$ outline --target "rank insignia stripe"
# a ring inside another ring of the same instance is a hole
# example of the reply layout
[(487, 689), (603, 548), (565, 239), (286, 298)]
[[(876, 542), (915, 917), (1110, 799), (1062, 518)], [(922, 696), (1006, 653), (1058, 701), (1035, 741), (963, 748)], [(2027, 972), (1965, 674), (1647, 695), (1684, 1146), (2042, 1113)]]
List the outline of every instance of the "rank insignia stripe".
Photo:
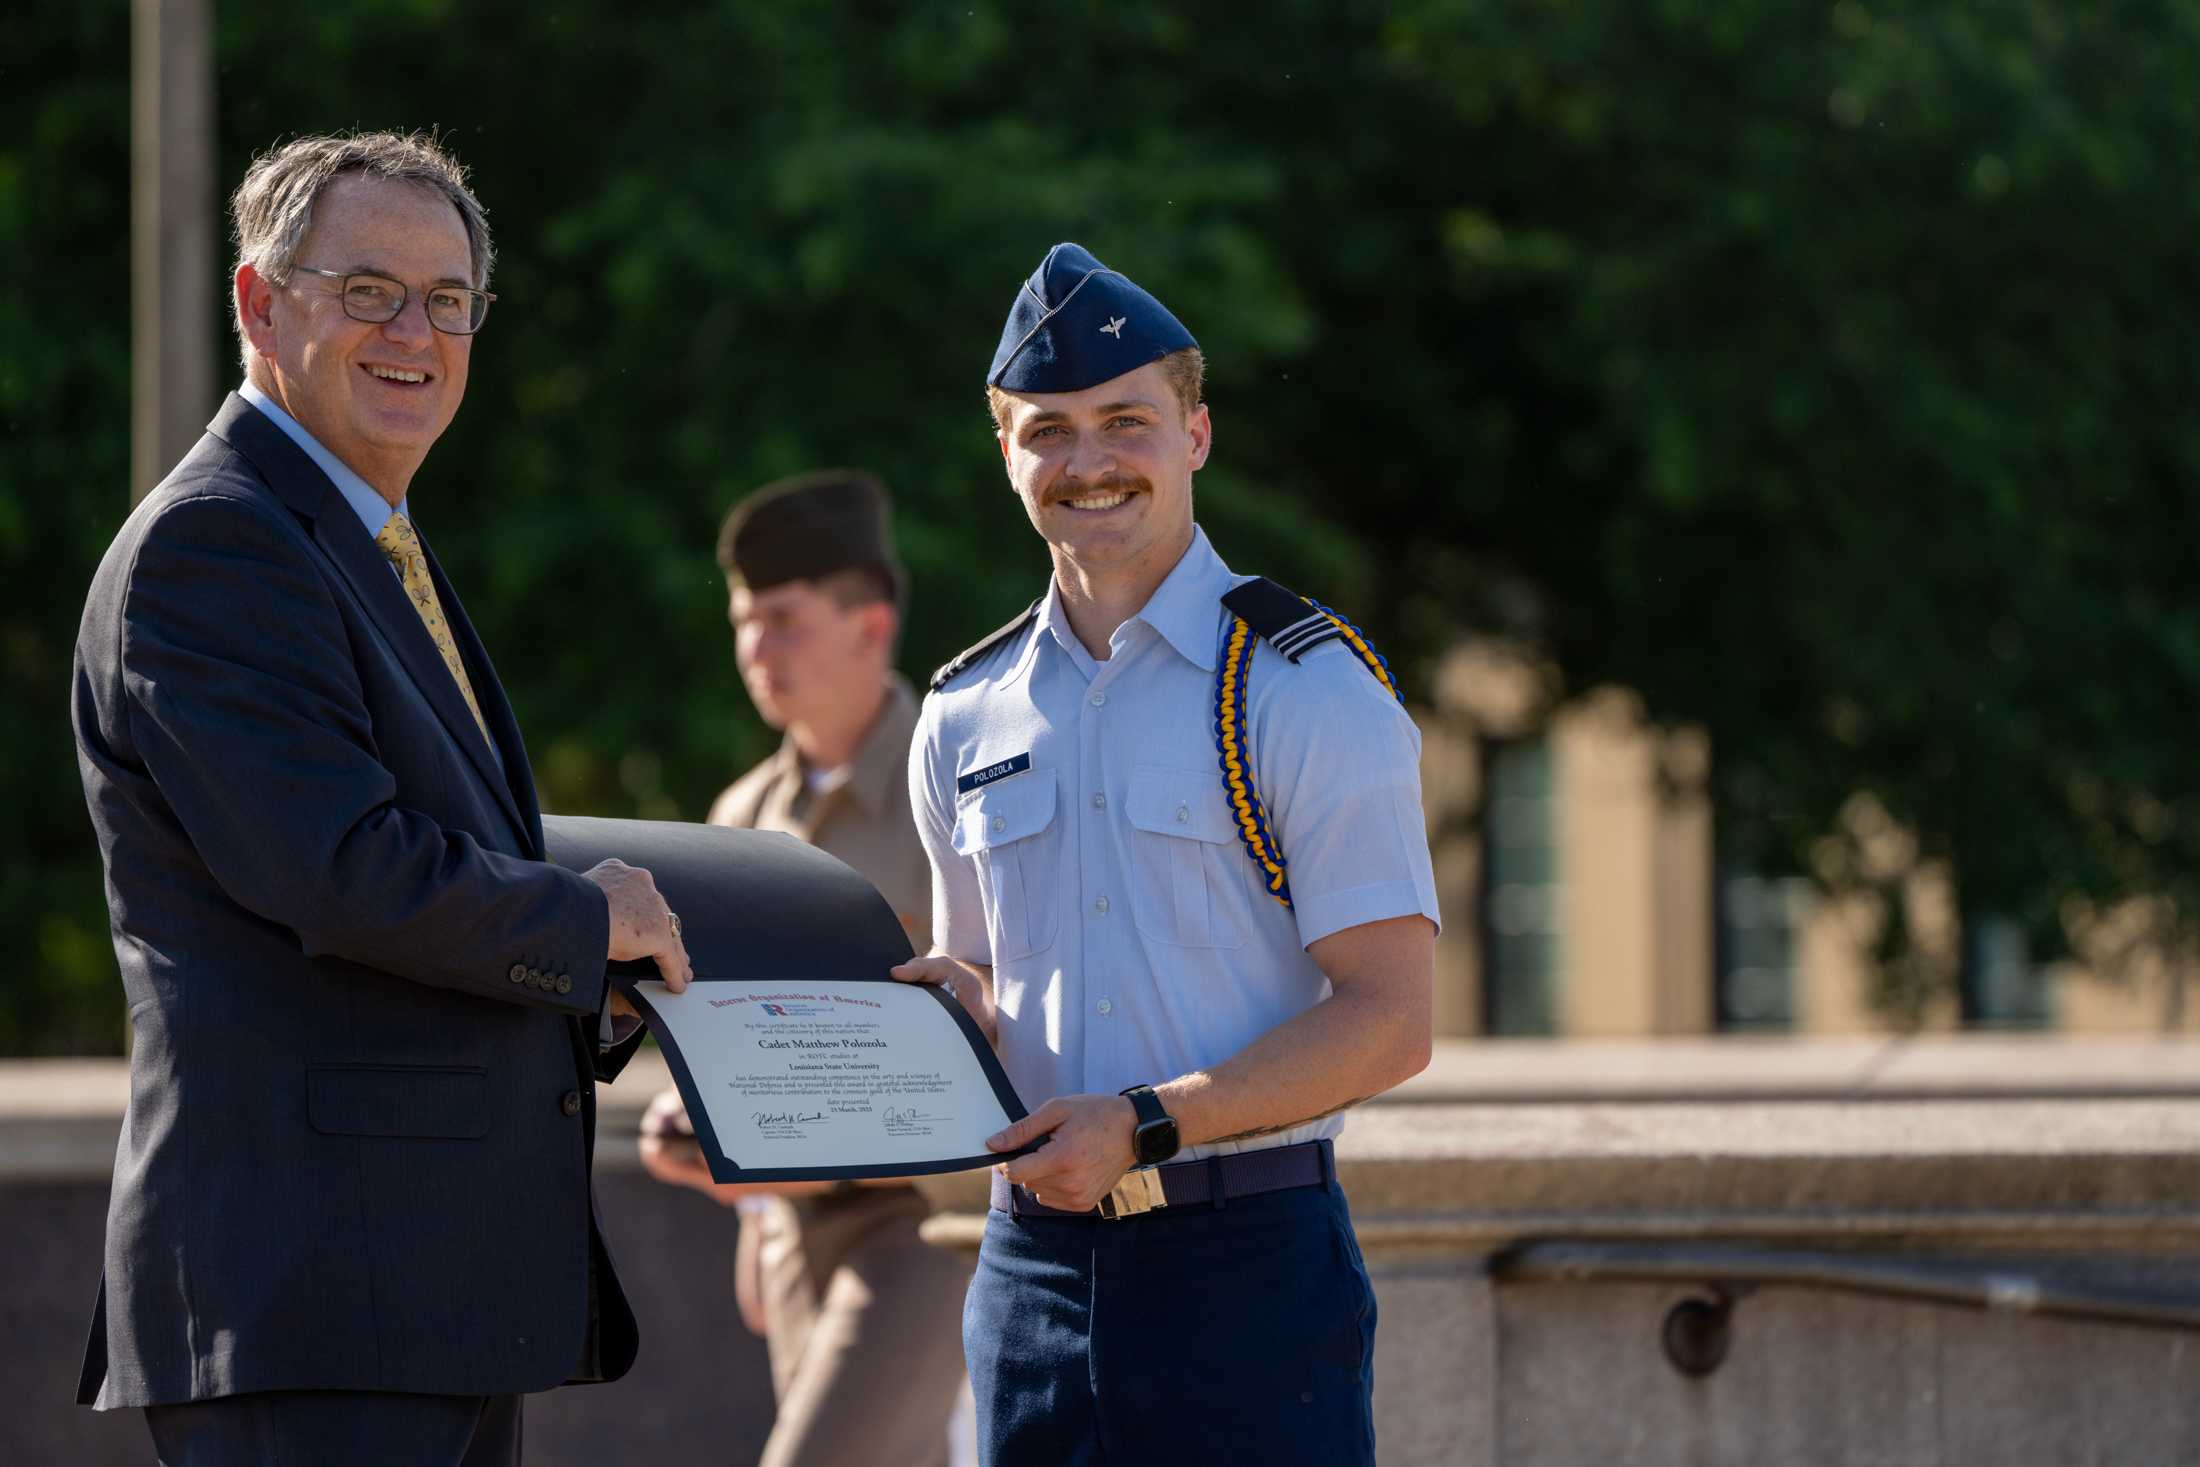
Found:
[(970, 793), (1003, 779), (1028, 771), (1032, 766), (1032, 756), (1027, 752), (958, 775), (956, 779), (957, 795)]
[(939, 692), (951, 681), (976, 664), (1022, 630), (1036, 615), (1045, 598), (1035, 600), (1018, 616), (937, 669), (929, 680), (928, 687), (931, 692)]

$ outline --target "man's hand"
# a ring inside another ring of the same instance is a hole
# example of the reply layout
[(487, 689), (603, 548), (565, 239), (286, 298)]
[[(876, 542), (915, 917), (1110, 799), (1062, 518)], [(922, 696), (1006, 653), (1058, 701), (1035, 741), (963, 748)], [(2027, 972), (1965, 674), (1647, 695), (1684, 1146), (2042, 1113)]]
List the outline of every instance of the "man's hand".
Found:
[[(647, 958), (654, 960), (670, 992), (683, 992), (692, 976), (689, 958), (669, 907), (657, 890), (650, 872), (611, 858), (580, 874), (603, 889), (609, 902), (610, 934), (607, 957), (614, 962)], [(618, 1016), (624, 998), (613, 998), (612, 1013)]]
[(725, 1206), (736, 1206), (742, 1198), (767, 1195), (796, 1196), (812, 1195), (830, 1190), (834, 1183), (823, 1181), (792, 1181), (773, 1183), (722, 1183), (714, 1181), (677, 1087), (668, 1087), (653, 1098), (639, 1122), (638, 1149), (646, 1171), (659, 1181), (693, 1188)]
[(1122, 1095), (1085, 1095), (1052, 1099), (1031, 1114), (987, 1140), (990, 1150), (1011, 1152), (1042, 1136), (1049, 1138), (1039, 1150), (1002, 1164), (999, 1168), (1011, 1182), (1027, 1188), (1042, 1205), (1066, 1211), (1085, 1211), (1097, 1206), (1132, 1166), (1136, 1113), (1131, 1101)]
[(677, 1087), (668, 1087), (653, 1098), (640, 1120), (638, 1146), (646, 1172), (664, 1183), (694, 1187), (729, 1205), (735, 1198), (718, 1195)]
[[(646, 1171), (659, 1181), (694, 1188), (726, 1206), (736, 1206), (742, 1197), (763, 1190), (757, 1187), (714, 1183), (711, 1177), (677, 1087), (669, 1087), (655, 1096), (639, 1122), (638, 1148)], [(757, 1218), (744, 1211), (740, 1217), (735, 1266), (736, 1298), (739, 1315), (752, 1333), (762, 1338), (767, 1332), (767, 1321), (761, 1277), (761, 1229)]]
[(997, 1043), (997, 1021), (990, 994), (990, 984), (986, 974), (974, 966), (943, 954), (935, 954), (912, 959), (889, 969), (889, 976), (904, 982), (942, 987), (968, 1011), (990, 1044)]

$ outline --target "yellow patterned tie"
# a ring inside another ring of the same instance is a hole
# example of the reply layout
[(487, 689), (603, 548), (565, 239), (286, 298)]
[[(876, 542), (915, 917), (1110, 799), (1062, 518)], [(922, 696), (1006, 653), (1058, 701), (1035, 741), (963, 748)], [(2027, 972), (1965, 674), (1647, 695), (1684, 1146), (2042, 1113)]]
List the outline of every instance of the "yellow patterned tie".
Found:
[(484, 737), (494, 747), (437, 596), (416, 531), (404, 515), (393, 513), (375, 538), (376, 545), (399, 572), (405, 590), (444, 661)]

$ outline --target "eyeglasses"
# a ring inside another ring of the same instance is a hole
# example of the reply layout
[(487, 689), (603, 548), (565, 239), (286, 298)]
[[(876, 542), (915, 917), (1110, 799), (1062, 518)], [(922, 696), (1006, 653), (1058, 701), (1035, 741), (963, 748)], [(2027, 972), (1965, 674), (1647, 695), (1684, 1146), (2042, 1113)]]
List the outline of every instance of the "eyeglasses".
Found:
[[(344, 282), (339, 297), (346, 316), (363, 323), (380, 324), (393, 320), (403, 309), (409, 297), (408, 286), (379, 275), (341, 272), (294, 264), (294, 270)], [(495, 294), (463, 287), (435, 286), (425, 292), (426, 317), (434, 328), (451, 335), (471, 335), (481, 327)]]

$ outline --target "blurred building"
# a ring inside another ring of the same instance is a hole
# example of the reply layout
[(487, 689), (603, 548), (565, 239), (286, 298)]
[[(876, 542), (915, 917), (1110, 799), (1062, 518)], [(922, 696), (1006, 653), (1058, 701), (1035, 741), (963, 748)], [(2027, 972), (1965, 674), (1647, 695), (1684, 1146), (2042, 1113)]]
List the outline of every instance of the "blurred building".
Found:
[[(1542, 718), (1544, 671), (1496, 645), (1461, 647), (1442, 666), (1430, 704), (1415, 710), (1424, 734), (1424, 788), (1446, 928), (1439, 943), (1436, 1022), (1441, 1035), (1601, 1036), (1855, 1032), (1913, 1027), (1911, 1016), (1874, 1004), (1879, 971), (1870, 951), (1883, 919), (1874, 897), (1830, 897), (1810, 878), (1753, 868), (1743, 854), (1749, 842), (1723, 824), (1707, 789), (1713, 753), (1701, 732), (1651, 726), (1630, 693), (1603, 689)], [(1905, 917), (1929, 995), (1914, 1011), (1915, 1028), (2139, 1032), (2190, 1027), (2200, 1015), (2192, 971), (2127, 942), (2114, 966), (2037, 959), (2022, 924), (1995, 912), (1963, 912), (1945, 875), (1924, 867), (1903, 877)], [(1861, 806), (1857, 818), (1882, 827), (1865, 833), (1901, 863), (1905, 838), (1884, 816)]]

